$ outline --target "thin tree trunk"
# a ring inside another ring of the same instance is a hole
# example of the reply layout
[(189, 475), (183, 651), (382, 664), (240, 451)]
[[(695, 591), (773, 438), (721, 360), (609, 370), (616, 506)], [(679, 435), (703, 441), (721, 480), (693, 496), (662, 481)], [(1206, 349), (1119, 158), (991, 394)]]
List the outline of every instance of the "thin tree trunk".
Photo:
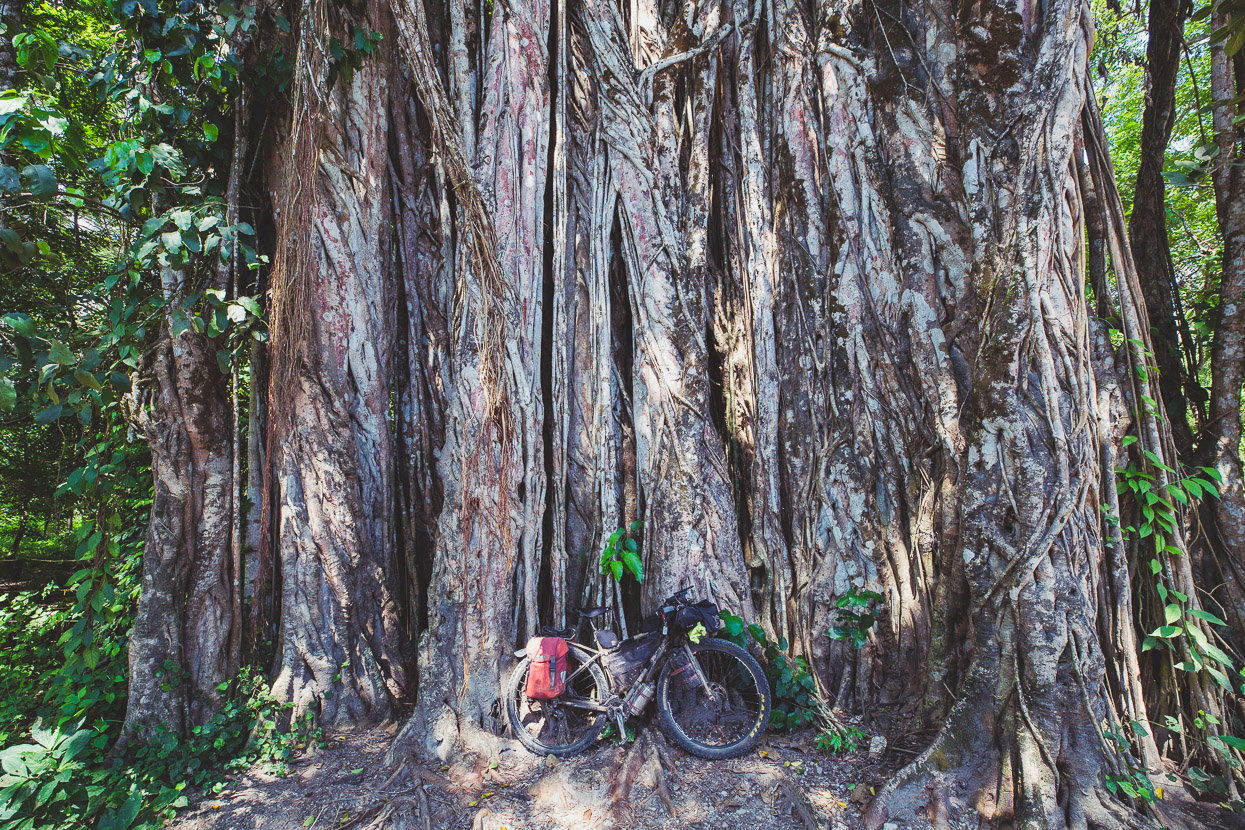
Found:
[[(1241, 62), (1228, 57), (1222, 43), (1211, 46), (1211, 94), (1216, 103), (1213, 113), (1214, 138), (1218, 151), (1211, 173), (1215, 194), (1217, 216), (1223, 243), (1222, 268), (1219, 281), (1219, 303), (1210, 360), (1211, 381), (1209, 421), (1202, 440), (1204, 463), (1214, 467), (1222, 477), (1220, 497), (1213, 505), (1216, 527), (1224, 548), (1241, 563), (1245, 557), (1245, 491), (1242, 484), (1241, 443), (1242, 431), (1241, 393), (1245, 378), (1245, 172), (1240, 155), (1241, 126), (1235, 122), (1242, 112), (1240, 104), (1231, 104), (1245, 89), (1245, 80), (1236, 76)], [(1220, 14), (1212, 18), (1216, 27), (1227, 24), (1226, 16)]]
[(16, 558), (20, 555), (21, 545), (24, 540), (29, 519), (29, 498), (23, 504), (20, 510), (20, 515), (19, 524), (12, 541), (12, 545), (10, 556)]
[(1155, 359), (1159, 374), (1158, 384), (1181, 459), (1189, 460), (1194, 447), (1194, 436), (1188, 420), (1188, 400), (1197, 401), (1195, 367), (1188, 353), (1191, 349), (1177, 304), (1179, 300), (1167, 237), (1165, 180), (1162, 176), (1167, 147), (1175, 119), (1176, 82), (1182, 54), (1184, 25), (1192, 6), (1187, 0), (1159, 0), (1150, 3), (1146, 62), (1148, 86), (1140, 140), (1140, 159), (1129, 226), (1129, 239), (1149, 314), (1149, 324), (1156, 348)]
[[(233, 632), (241, 622), (234, 617), (232, 560), (229, 553), (232, 516), (228, 383), (218, 368), (215, 343), (186, 326), (181, 306), (188, 291), (185, 271), (167, 268), (161, 273), (167, 310), (164, 332), (134, 380), (134, 393), (127, 403), (128, 414), (151, 445), (154, 494), (143, 559), (143, 583), (129, 647), (130, 677), (124, 741), (137, 736), (142, 741), (161, 725), (178, 735), (208, 720), (224, 698), (218, 686), (231, 680), (238, 664)], [(172, 335), (174, 323), (179, 321), (186, 330)]]

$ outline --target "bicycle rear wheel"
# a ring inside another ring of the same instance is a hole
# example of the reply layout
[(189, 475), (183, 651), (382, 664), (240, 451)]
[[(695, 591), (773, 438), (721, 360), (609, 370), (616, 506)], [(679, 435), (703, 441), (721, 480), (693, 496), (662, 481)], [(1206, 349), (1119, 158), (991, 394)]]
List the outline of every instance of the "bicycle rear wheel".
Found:
[(565, 692), (554, 700), (541, 700), (530, 698), (524, 693), (530, 661), (525, 657), (512, 672), (506, 690), (506, 710), (508, 719), (516, 738), (534, 753), (564, 757), (583, 751), (599, 737), (605, 726), (607, 717), (604, 711), (599, 711), (610, 694), (605, 674), (598, 662), (589, 662), (593, 654), (575, 644), (570, 644), (568, 656), (568, 680)]
[(755, 747), (760, 741), (768, 722), (771, 703), (768, 682), (760, 665), (746, 650), (726, 640), (707, 638), (690, 647), (707, 683), (689, 666), (679, 666), (680, 651), (676, 650), (666, 662), (658, 681), (657, 698), (661, 727), (667, 736), (686, 751), (705, 759), (722, 759), (736, 757)]

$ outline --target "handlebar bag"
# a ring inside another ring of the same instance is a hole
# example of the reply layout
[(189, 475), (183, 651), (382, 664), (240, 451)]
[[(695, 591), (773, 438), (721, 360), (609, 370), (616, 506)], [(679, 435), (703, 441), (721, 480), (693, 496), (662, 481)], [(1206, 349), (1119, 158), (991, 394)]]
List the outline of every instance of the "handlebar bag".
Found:
[(559, 637), (534, 637), (527, 642), (526, 652), (530, 662), (525, 691), (527, 697), (540, 700), (547, 700), (556, 698), (564, 692), (567, 672), (569, 648), (566, 641)]
[(712, 635), (721, 624), (718, 607), (710, 601), (702, 601), (697, 603), (680, 607), (674, 615), (673, 626), (677, 631), (686, 632), (692, 630), (698, 623), (704, 625), (707, 634)]

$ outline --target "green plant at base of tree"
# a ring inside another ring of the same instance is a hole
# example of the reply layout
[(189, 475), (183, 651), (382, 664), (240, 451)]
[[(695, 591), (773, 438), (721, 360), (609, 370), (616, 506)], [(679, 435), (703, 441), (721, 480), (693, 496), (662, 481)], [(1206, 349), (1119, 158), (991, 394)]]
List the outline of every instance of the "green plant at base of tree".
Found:
[(630, 573), (638, 584), (643, 580), (643, 564), (640, 552), (638, 535), (643, 527), (643, 521), (633, 521), (627, 529), (620, 528), (609, 535), (600, 558), (600, 574), (610, 576), (621, 583), (624, 573)]
[(786, 653), (789, 645), (785, 637), (776, 642), (770, 640), (762, 628), (755, 624), (745, 624), (742, 618), (723, 608), (719, 613), (723, 621), (726, 638), (746, 649), (750, 640), (762, 650), (764, 657), (763, 664), (771, 689), (773, 700), (769, 726), (775, 729), (796, 729), (811, 723), (815, 715), (817, 684), (809, 670), (809, 664), (804, 657), (791, 657)]

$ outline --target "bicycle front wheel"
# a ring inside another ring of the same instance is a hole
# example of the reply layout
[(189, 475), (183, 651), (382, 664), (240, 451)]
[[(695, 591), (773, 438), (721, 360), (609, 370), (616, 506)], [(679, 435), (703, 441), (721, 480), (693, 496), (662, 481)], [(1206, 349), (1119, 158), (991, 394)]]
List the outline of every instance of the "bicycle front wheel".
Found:
[(760, 742), (769, 718), (771, 703), (768, 682), (760, 665), (745, 649), (725, 640), (707, 638), (690, 647), (701, 673), (679, 660), (681, 649), (673, 652), (663, 668), (658, 682), (657, 699), (662, 729), (671, 740), (690, 753), (706, 759), (727, 759), (744, 754)]
[(525, 690), (530, 662), (527, 658), (522, 659), (512, 673), (506, 689), (506, 710), (508, 719), (515, 736), (525, 747), (537, 754), (564, 757), (583, 751), (599, 737), (608, 719), (603, 706), (610, 695), (605, 674), (598, 661), (590, 662), (592, 654), (578, 645), (570, 644), (568, 656), (568, 682), (563, 694), (554, 700), (540, 700), (527, 697)]

